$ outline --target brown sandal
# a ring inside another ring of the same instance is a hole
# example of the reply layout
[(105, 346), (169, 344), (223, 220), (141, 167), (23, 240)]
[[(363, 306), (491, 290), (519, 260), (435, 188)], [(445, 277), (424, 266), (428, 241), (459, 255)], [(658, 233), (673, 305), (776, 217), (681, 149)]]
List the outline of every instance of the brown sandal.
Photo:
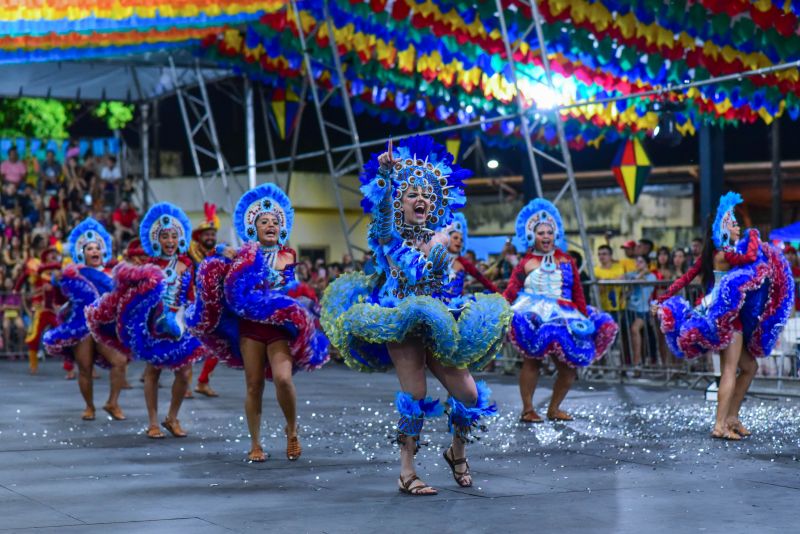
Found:
[(519, 420), (520, 422), (525, 423), (543, 423), (544, 420), (538, 414), (535, 410), (532, 410), (523, 412)]
[(81, 418), (86, 421), (90, 421), (95, 420), (96, 416), (95, 413), (95, 408), (93, 407), (87, 407), (83, 412)]
[(572, 421), (575, 419), (571, 415), (563, 411), (559, 410), (554, 413), (548, 411), (547, 418), (551, 421)]
[(182, 429), (178, 420), (176, 419), (172, 420), (166, 419), (160, 424), (175, 437), (180, 438), (186, 437), (187, 433)]
[(261, 447), (255, 447), (248, 452), (247, 459), (248, 461), (254, 463), (261, 463), (267, 460), (268, 456)]
[(146, 436), (151, 439), (162, 439), (166, 436), (164, 434), (157, 425), (152, 425), (148, 427), (146, 432)]
[(113, 420), (121, 421), (127, 419), (123, 412), (119, 406), (112, 406), (107, 404), (103, 406), (103, 410), (107, 412), (111, 416)]
[[(438, 494), (438, 491), (434, 488), (426, 484), (415, 474), (404, 480), (401, 474), (398, 480), (399, 484), (399, 491), (404, 494), (414, 496), (433, 496)], [(412, 487), (412, 483), (419, 480), (420, 484)], [(431, 491), (424, 491), (426, 490), (433, 490)]]
[(302, 448), (297, 435), (291, 436), (288, 435), (288, 429), (284, 429), (287, 436), (287, 443), (286, 454), (287, 458), (291, 461), (295, 461), (301, 456), (302, 452)]
[[(471, 478), (471, 475), (468, 462), (466, 458), (454, 459), (454, 452), (452, 446), (445, 450), (443, 456), (450, 467), (454, 479), (460, 487), (470, 487), (473, 485), (471, 480), (469, 482), (465, 482), (465, 478), (467, 477)], [(460, 465), (465, 465), (467, 469), (462, 473), (457, 473), (456, 466)], [(449, 451), (451, 454), (447, 455)]]

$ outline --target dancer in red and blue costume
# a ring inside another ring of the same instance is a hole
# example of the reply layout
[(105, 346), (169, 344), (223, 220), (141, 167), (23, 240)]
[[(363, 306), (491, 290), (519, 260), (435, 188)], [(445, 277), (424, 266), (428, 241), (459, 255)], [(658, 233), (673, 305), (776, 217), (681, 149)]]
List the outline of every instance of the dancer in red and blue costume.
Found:
[(103, 226), (93, 218), (89, 217), (77, 225), (70, 234), (68, 240), (68, 251), (74, 263), (67, 265), (60, 273), (53, 276), (52, 285), (60, 289), (68, 304), (59, 310), (57, 325), (43, 334), (43, 343), (48, 354), (76, 362), (79, 370), (78, 381), (81, 394), (86, 404), (82, 419), (95, 420), (95, 408), (93, 400), (93, 370), (95, 364), (110, 370), (110, 384), (109, 397), (103, 408), (114, 420), (124, 420), (125, 416), (119, 405), (120, 393), (125, 384), (125, 373), (129, 355), (118, 350), (119, 344), (97, 343), (90, 334), (84, 310), (102, 295), (111, 291), (113, 284), (110, 264), (112, 260), (112, 238)]
[[(716, 418), (711, 435), (716, 438), (736, 440), (751, 434), (739, 419), (741, 405), (757, 369), (755, 358), (769, 355), (792, 312), (794, 285), (791, 268), (782, 253), (776, 247), (761, 242), (757, 229), (746, 230), (743, 236), (735, 216), (735, 207), (743, 201), (739, 194), (730, 192), (722, 197), (714, 221), (709, 220), (702, 255), (686, 273), (674, 283), (654, 302), (653, 311), (657, 313), (669, 347), (677, 357), (691, 359), (712, 352), (720, 353), (721, 369)], [(695, 308), (677, 293), (699, 275), (707, 293)]]
[(207, 349), (184, 326), (182, 316), (183, 308), (194, 299), (193, 264), (187, 256), (191, 226), (189, 220), (181, 209), (169, 203), (159, 203), (149, 208), (140, 225), (140, 237), (142, 249), (150, 257), (149, 263), (142, 265), (122, 264), (114, 270), (115, 288), (87, 310), (87, 318), (93, 333), (98, 337), (111, 322), (121, 343), (130, 349), (133, 357), (147, 363), (144, 375), (145, 393), (149, 424), (146, 435), (155, 439), (165, 437), (158, 426), (158, 381), (163, 369), (175, 371), (169, 412), (161, 425), (175, 437), (187, 436), (178, 419), (178, 413), (188, 387), (191, 364), (207, 355)]
[(232, 367), (244, 368), (246, 385), (245, 411), (252, 444), (247, 458), (253, 462), (263, 462), (267, 458), (260, 441), (263, 392), (266, 380), (271, 380), (275, 386), (277, 400), (286, 420), (286, 455), (289, 460), (297, 460), (302, 452), (298, 435), (296, 397), (292, 375), (297, 371), (318, 369), (328, 361), (328, 342), (305, 307), (287, 294), (297, 284), (294, 272), (296, 253), (286, 245), (294, 222), (294, 212), (288, 197), (275, 184), (264, 184), (245, 193), (238, 202), (233, 215), (234, 228), (245, 244), (237, 251), (229, 247), (218, 247), (219, 255), (202, 261), (198, 275), (198, 301), (187, 311), (187, 323), (192, 330), (218, 356)]
[(534, 199), (519, 212), (516, 223), (516, 236), (518, 241), (525, 244), (529, 250), (512, 272), (509, 284), (504, 293), (514, 312), (509, 337), (512, 343), (524, 357), (519, 382), (523, 408), (520, 420), (526, 423), (539, 423), (543, 421), (533, 407), (532, 400), (538, 380), (541, 362), (549, 356), (553, 359), (558, 372), (547, 414), (549, 420), (572, 421), (572, 416), (561, 410), (560, 406), (576, 377), (576, 367), (584, 367), (603, 356), (616, 337), (618, 326), (609, 315), (587, 305), (575, 261), (566, 251), (565, 235), (561, 216), (555, 205), (545, 199)]

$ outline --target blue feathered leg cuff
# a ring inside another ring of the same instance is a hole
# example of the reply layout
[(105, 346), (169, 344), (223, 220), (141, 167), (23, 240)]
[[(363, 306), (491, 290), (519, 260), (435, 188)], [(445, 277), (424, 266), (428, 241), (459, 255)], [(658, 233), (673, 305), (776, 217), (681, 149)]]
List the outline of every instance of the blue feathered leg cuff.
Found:
[(450, 432), (464, 442), (471, 441), (470, 437), (476, 428), (485, 429), (479, 423), (482, 417), (497, 416), (497, 408), (496, 404), (490, 401), (491, 391), (484, 381), (476, 382), (477, 394), (477, 400), (473, 407), (468, 407), (451, 395), (447, 401), (449, 407), (448, 420), (448, 425)]
[(423, 399), (415, 400), (410, 393), (399, 391), (396, 396), (396, 406), (400, 416), (397, 425), (397, 442), (402, 445), (409, 436), (417, 442), (423, 427), (425, 418), (436, 417), (443, 415), (444, 411), (444, 407), (438, 399), (433, 399), (427, 396)]

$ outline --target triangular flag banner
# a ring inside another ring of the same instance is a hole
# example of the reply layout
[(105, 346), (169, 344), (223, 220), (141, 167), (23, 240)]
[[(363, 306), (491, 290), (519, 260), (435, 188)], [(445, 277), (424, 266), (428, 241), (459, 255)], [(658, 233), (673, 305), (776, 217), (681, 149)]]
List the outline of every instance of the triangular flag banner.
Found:
[(611, 169), (627, 200), (632, 205), (637, 202), (652, 168), (651, 163), (638, 137), (624, 142), (614, 159)]
[(275, 121), (277, 132), (282, 141), (286, 139), (286, 122), (285, 118), (286, 98), (285, 92), (282, 88), (277, 88), (273, 91), (271, 105), (272, 110)]
[(287, 88), (284, 111), (284, 122), (286, 129), (287, 127), (286, 135), (291, 135), (296, 125), (295, 124), (300, 106), (300, 98), (291, 88)]
[(446, 148), (449, 153), (453, 156), (453, 161), (457, 162), (459, 156), (461, 143), (461, 137), (453, 137), (446, 140)]

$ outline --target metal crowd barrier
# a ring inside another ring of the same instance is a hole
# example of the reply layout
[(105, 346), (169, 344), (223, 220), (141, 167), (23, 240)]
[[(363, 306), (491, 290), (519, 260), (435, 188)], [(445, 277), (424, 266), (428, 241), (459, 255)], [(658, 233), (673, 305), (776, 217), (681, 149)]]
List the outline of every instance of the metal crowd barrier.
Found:
[[(719, 355), (712, 354), (692, 360), (679, 359), (669, 350), (656, 318), (649, 313), (638, 315), (627, 309), (609, 311), (620, 326), (617, 338), (605, 357), (590, 366), (579, 371), (579, 377), (584, 380), (609, 383), (629, 383), (641, 385), (667, 385), (694, 389), (705, 388), (719, 377)], [(800, 395), (800, 315), (795, 314), (786, 325), (774, 350), (769, 356), (757, 359), (758, 370), (751, 390), (758, 393), (782, 395)], [(657, 291), (670, 285), (671, 281), (614, 280), (596, 282), (601, 291), (615, 291), (625, 302), (634, 286), (651, 286)], [(506, 343), (493, 367), (494, 371), (515, 375), (521, 363), (521, 356), (510, 343)], [(692, 284), (683, 290), (683, 295), (691, 304), (702, 294), (700, 284)], [(637, 347), (631, 330), (634, 324), (641, 333), (641, 350)], [(549, 361), (542, 367), (545, 374), (555, 372), (555, 365)], [(592, 294), (588, 290), (590, 283), (584, 283), (586, 296)], [(589, 302), (597, 307), (597, 303)]]

